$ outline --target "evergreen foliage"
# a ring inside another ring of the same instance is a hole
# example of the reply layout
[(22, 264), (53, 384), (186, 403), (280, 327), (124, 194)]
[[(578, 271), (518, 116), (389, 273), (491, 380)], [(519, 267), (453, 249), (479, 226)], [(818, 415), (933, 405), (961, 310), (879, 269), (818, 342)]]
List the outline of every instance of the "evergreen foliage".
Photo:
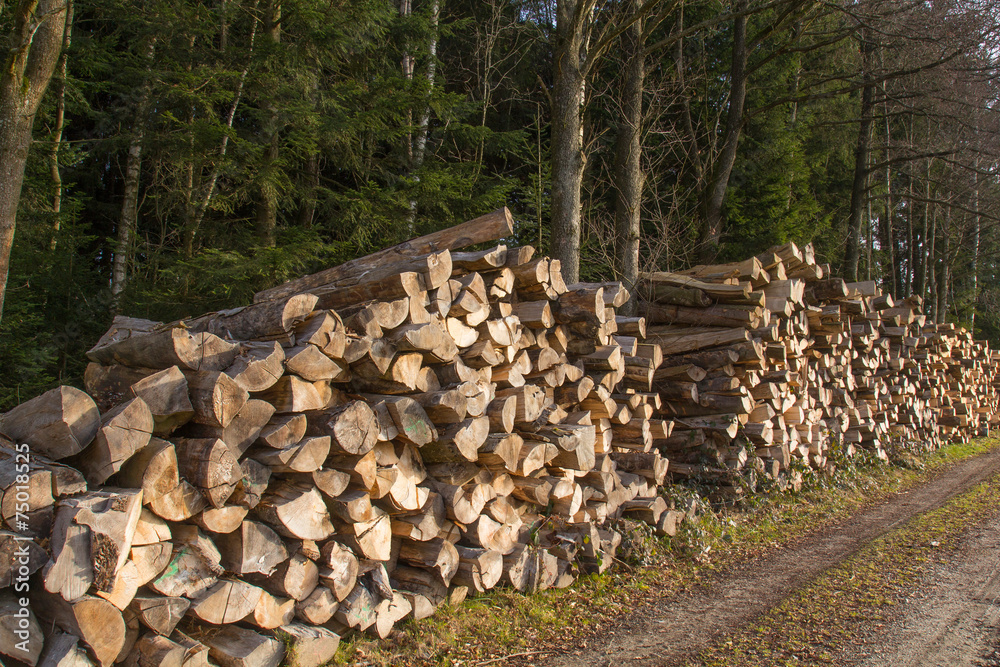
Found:
[[(83, 375), (85, 353), (117, 314), (166, 321), (248, 302), (255, 291), (507, 205), (518, 220), (512, 243), (550, 248), (552, 103), (557, 0), (209, 0), (76, 0), (66, 80), (57, 72), (38, 114), (20, 203), (0, 336), (0, 409)], [(873, 278), (898, 297), (921, 293), (936, 319), (956, 321), (1000, 342), (997, 223), (1000, 219), (997, 63), (998, 11), (988, 3), (958, 0), (930, 5), (891, 0), (842, 3), (697, 0), (689, 3), (643, 3), (646, 50), (642, 129), (641, 266), (677, 270), (696, 262), (701, 215), (730, 110), (735, 7), (748, 6), (747, 93), (735, 163), (726, 183), (719, 262), (741, 259), (783, 242), (814, 243), (822, 260), (843, 269), (863, 88), (875, 87), (858, 279)], [(615, 45), (598, 56), (585, 85), (583, 209), (581, 280), (615, 278), (615, 139), (621, 125), (624, 54)], [(589, 16), (596, 39), (631, 21), (625, 1), (595, 2)], [(17, 2), (0, 4), (0, 43), (8, 46)], [(123, 209), (130, 186), (136, 197), (134, 222)], [(875, 51), (862, 57), (862, 25)], [(61, 141), (56, 142), (59, 108), (66, 109)]]

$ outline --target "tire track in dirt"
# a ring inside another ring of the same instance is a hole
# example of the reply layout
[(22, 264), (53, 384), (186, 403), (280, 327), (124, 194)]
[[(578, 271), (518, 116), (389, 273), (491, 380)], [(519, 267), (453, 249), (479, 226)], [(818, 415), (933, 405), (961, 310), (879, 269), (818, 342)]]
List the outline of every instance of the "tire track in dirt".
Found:
[(622, 618), (604, 641), (591, 639), (588, 649), (537, 660), (535, 664), (557, 667), (669, 666), (678, 664), (692, 657), (715, 640), (741, 628), (826, 570), (849, 558), (869, 543), (921, 514), (939, 508), (949, 500), (1000, 472), (1000, 447), (983, 455), (958, 463), (924, 484), (893, 496), (864, 511), (793, 544), (736, 568), (719, 573), (706, 584), (644, 605)]
[(996, 634), (1000, 620), (1000, 534), (995, 521), (989, 521), (966, 537), (954, 555), (930, 569), (913, 595), (902, 605), (897, 618), (862, 647), (844, 652), (845, 663), (862, 665), (866, 667), (972, 667), (985, 664), (997, 664), (985, 657), (997, 648)]

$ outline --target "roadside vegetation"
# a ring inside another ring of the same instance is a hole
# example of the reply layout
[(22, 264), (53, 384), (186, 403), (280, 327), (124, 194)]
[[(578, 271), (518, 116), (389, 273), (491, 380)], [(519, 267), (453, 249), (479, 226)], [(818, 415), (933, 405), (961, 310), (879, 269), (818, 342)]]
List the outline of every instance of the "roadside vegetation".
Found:
[[(899, 454), (890, 465), (863, 455), (839, 461), (834, 474), (806, 474), (801, 491), (753, 494), (736, 506), (714, 506), (701, 499), (696, 489), (674, 486), (665, 491), (680, 507), (696, 500), (696, 519), (681, 523), (675, 536), (659, 538), (629, 522), (618, 528), (625, 535), (615, 568), (603, 575), (584, 575), (570, 588), (525, 595), (499, 588), (455, 606), (443, 606), (433, 618), (403, 624), (384, 642), (360, 636), (344, 640), (335, 664), (394, 666), (439, 665), (445, 667), (546, 663), (546, 658), (567, 651), (583, 651), (594, 638), (606, 638), (616, 633), (616, 620), (641, 605), (709, 581), (714, 574), (730, 566), (757, 557), (838, 522), (877, 501), (930, 480), (949, 466), (1000, 446), (1000, 439), (989, 438), (949, 446), (921, 456)], [(877, 618), (890, 611), (898, 592), (914, 581), (930, 559), (941, 557), (963, 531), (1000, 506), (1000, 488), (984, 485), (956, 498), (938, 510), (926, 514), (882, 538), (805, 589), (794, 594), (752, 627), (706, 651), (692, 664), (719, 665), (814, 664), (833, 658), (830, 647), (857, 630), (862, 618)]]

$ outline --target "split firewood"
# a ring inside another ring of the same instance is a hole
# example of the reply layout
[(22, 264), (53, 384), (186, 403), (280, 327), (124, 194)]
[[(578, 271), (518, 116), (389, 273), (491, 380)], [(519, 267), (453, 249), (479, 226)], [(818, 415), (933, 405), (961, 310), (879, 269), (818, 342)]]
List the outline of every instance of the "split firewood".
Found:
[(235, 625), (229, 625), (224, 627), (208, 629), (193, 634), (192, 637), (209, 647), (209, 657), (222, 667), (278, 667), (285, 653), (283, 644), (278, 640)]
[(135, 398), (120, 404), (102, 417), (102, 424), (92, 444), (71, 460), (74, 466), (84, 474), (89, 484), (95, 486), (103, 483), (113, 474), (118, 471), (127, 460), (149, 443), (154, 427), (153, 416), (145, 402), (140, 398)]
[[(77, 637), (86, 645), (99, 664), (105, 667), (113, 664), (125, 642), (125, 623), (122, 616), (122, 612), (109, 602), (97, 597), (84, 595), (69, 602), (60, 596), (48, 593), (37, 587), (31, 590), (32, 609), (36, 611), (40, 617), (55, 624), (67, 633)], [(40, 637), (41, 633), (39, 628), (36, 636)]]
[(197, 487), (204, 497), (213, 507), (220, 508), (231, 495), (241, 476), (241, 468), (234, 454), (221, 439), (203, 438), (175, 439), (179, 470), (184, 479)]
[(104, 366), (92, 362), (87, 367), (84, 378), (85, 386), (102, 411), (106, 412), (134, 397), (141, 398), (151, 411), (154, 421), (154, 434), (167, 435), (190, 420), (194, 415), (194, 409), (191, 405), (186, 378), (177, 365), (160, 371), (118, 365)]
[(334, 531), (327, 508), (319, 491), (314, 487), (305, 487), (284, 483), (271, 486), (254, 510), (261, 518), (281, 534), (290, 537), (320, 541), (330, 536)]
[(340, 642), (340, 636), (327, 628), (295, 623), (283, 625), (275, 634), (288, 648), (288, 667), (320, 667), (329, 663), (335, 655)]
[(165, 637), (169, 636), (180, 621), (191, 604), (190, 600), (180, 597), (172, 597), (141, 595), (132, 600), (130, 607), (141, 623), (158, 634)]
[(239, 457), (257, 440), (259, 435), (274, 415), (275, 409), (270, 403), (256, 399), (248, 399), (225, 428), (196, 424), (187, 427), (183, 432), (191, 437), (221, 439), (226, 444), (235, 456)]
[(252, 393), (264, 391), (274, 385), (280, 378), (284, 371), (285, 354), (284, 350), (278, 342), (248, 342), (241, 345), (238, 355), (232, 364), (225, 369), (225, 374), (232, 378), (239, 386), (248, 392)]
[(71, 456), (81, 451), (92, 442), (101, 426), (100, 414), (94, 401), (85, 393), (72, 387), (61, 386), (19, 405), (0, 416), (0, 431), (17, 442), (29, 444), (32, 452), (56, 460)]
[(239, 529), (227, 534), (217, 536), (214, 541), (221, 555), (221, 563), (227, 570), (236, 574), (245, 574), (258, 572), (266, 576), (270, 574), (279, 564), (287, 559), (289, 555), (280, 537), (264, 524), (248, 520), (242, 522)]
[(309, 414), (309, 426), (307, 432), (314, 435), (331, 436), (331, 445), (335, 451), (353, 455), (361, 455), (371, 450), (377, 440), (379, 431), (377, 418), (372, 408), (362, 401), (353, 401), (346, 404), (327, 409), (321, 412)]

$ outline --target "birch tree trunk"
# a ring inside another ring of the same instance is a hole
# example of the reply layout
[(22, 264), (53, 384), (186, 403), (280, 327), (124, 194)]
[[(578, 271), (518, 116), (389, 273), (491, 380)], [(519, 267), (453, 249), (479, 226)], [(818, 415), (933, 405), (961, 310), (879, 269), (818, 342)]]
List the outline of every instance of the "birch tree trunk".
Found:
[[(430, 97), (436, 82), (437, 49), (441, 0), (432, 0), (430, 23), (430, 38), (428, 44), (428, 61), (426, 74), (427, 84), (427, 99), (420, 115), (416, 132), (410, 152), (411, 158), (410, 172), (416, 183), (420, 181), (417, 173), (425, 160), (429, 131), (429, 127), (431, 112)], [(408, 230), (411, 236), (416, 234), (417, 199), (411, 197), (409, 202), (408, 223)], [(406, 56), (409, 60), (409, 70), (403, 69), (408, 72), (408, 78), (412, 79), (414, 63), (412, 57)], [(405, 0), (407, 7), (409, 12), (409, 0)]]
[(58, 61), (66, 28), (68, 9), (66, 0), (21, 0), (12, 4), (13, 28), (6, 41), (15, 46), (5, 55), (0, 76), (0, 319), (2, 314), (16, 223), (16, 217), (30, 144), (34, 117)]

